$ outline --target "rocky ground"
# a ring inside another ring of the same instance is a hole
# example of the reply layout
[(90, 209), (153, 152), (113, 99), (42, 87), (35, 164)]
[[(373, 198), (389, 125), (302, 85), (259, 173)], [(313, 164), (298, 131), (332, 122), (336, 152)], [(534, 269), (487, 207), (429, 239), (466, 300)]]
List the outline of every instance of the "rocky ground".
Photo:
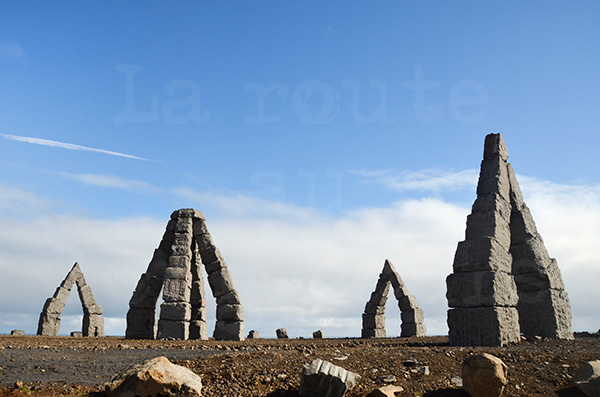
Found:
[(161, 355), (194, 371), (202, 377), (204, 396), (215, 397), (268, 396), (295, 396), (299, 385), (302, 366), (316, 358), (324, 359), (361, 375), (363, 379), (347, 396), (365, 396), (378, 387), (388, 384), (395, 384), (404, 388), (403, 396), (465, 396), (464, 392), (457, 384), (463, 360), (473, 353), (487, 352), (501, 358), (508, 367), (509, 384), (503, 396), (578, 396), (582, 395), (573, 387), (572, 378), (580, 364), (586, 361), (600, 359), (600, 337), (596, 334), (579, 334), (574, 341), (525, 341), (517, 345), (501, 348), (471, 348), (449, 347), (447, 337), (367, 339), (293, 339), (285, 340), (263, 339), (240, 342), (208, 341), (142, 341), (111, 337), (104, 338), (32, 337), (0, 336), (0, 396), (77, 396), (96, 395), (111, 377), (144, 360)]

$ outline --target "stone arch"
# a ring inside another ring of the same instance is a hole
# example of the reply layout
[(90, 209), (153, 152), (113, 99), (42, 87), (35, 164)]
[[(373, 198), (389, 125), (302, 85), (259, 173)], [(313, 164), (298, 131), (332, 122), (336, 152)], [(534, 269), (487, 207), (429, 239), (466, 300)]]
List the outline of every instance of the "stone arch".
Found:
[(393, 288), (395, 297), (398, 301), (398, 305), (401, 312), (401, 337), (422, 336), (426, 336), (426, 328), (424, 324), (424, 317), (423, 312), (419, 307), (417, 300), (408, 290), (400, 276), (390, 261), (386, 259), (375, 289), (366, 305), (365, 310), (362, 316), (362, 328), (361, 337), (366, 338), (373, 337), (378, 338), (382, 338), (386, 337), (385, 324), (385, 307), (388, 297), (390, 286)]
[(102, 313), (102, 308), (96, 302), (90, 287), (86, 282), (82, 272), (78, 263), (75, 263), (65, 278), (56, 290), (53, 296), (47, 299), (40, 315), (38, 326), (37, 335), (52, 336), (58, 336), (60, 330), (61, 316), (72, 288), (75, 283), (76, 285), (83, 310), (82, 335), (98, 337), (104, 336), (104, 321)]
[[(211, 291), (216, 301), (216, 322), (213, 337), (222, 340), (244, 340), (243, 309), (239, 295), (236, 290), (231, 275), (221, 254), (208, 231), (203, 213), (194, 209), (180, 209), (172, 213), (161, 242), (156, 250), (146, 272), (142, 274), (130, 301), (127, 316), (126, 338), (135, 339), (173, 338), (178, 339), (208, 339), (206, 319), (206, 302), (202, 266), (204, 265)], [(156, 311), (157, 301), (162, 290), (162, 301), (157, 330)]]

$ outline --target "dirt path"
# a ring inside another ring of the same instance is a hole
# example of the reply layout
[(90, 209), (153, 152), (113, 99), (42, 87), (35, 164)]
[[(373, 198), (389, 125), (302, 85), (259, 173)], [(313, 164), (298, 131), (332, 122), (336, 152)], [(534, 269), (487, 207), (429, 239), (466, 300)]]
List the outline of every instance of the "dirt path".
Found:
[(208, 397), (277, 396), (293, 396), (298, 388), (303, 365), (317, 358), (330, 361), (362, 376), (362, 381), (346, 396), (350, 397), (365, 396), (375, 388), (391, 383), (404, 387), (406, 396), (465, 396), (464, 392), (454, 384), (452, 378), (460, 376), (462, 361), (472, 353), (488, 352), (501, 358), (509, 368), (509, 384), (503, 396), (532, 396), (536, 395), (581, 396), (573, 387), (572, 377), (580, 364), (586, 361), (600, 358), (600, 338), (593, 336), (579, 336), (573, 341), (557, 341), (523, 342), (517, 345), (501, 348), (464, 348), (447, 346), (447, 337), (368, 339), (303, 339), (285, 340), (263, 339), (240, 342), (204, 341), (134, 341), (117, 338), (20, 337), (0, 336), (0, 395), (24, 395), (14, 388), (15, 382), (20, 381), (27, 390), (35, 390), (34, 395), (81, 395), (82, 390), (103, 390), (103, 384), (113, 376), (144, 360), (162, 355), (191, 369), (202, 377), (203, 395)]

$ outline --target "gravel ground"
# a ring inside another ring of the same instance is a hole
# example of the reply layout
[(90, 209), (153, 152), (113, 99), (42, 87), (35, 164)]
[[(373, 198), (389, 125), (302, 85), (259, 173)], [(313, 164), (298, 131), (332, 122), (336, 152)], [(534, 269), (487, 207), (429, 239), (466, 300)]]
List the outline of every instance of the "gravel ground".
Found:
[(466, 396), (451, 378), (460, 377), (462, 360), (474, 353), (486, 352), (500, 357), (508, 367), (509, 384), (502, 396), (582, 396), (573, 386), (572, 378), (580, 364), (589, 360), (600, 359), (600, 337), (589, 335), (578, 335), (574, 341), (558, 341), (552, 340), (522, 343), (502, 348), (464, 348), (447, 346), (447, 337), (366, 339), (291, 339), (287, 340), (263, 339), (239, 342), (209, 341), (143, 341), (118, 338), (22, 337), (0, 336), (0, 395), (71, 396), (94, 395), (103, 389), (105, 382), (133, 365), (153, 357), (162, 356), (191, 369), (203, 378), (203, 396), (215, 397), (268, 396), (295, 396), (299, 385), (302, 366), (318, 357), (362, 375), (362, 381), (346, 396), (350, 397), (365, 396), (378, 387), (388, 384), (399, 385), (405, 389), (401, 396)]

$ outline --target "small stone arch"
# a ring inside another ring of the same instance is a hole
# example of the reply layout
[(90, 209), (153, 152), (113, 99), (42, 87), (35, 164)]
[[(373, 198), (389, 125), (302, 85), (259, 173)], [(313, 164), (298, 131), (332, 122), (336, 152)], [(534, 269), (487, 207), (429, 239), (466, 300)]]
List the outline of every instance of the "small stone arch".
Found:
[(37, 335), (50, 336), (58, 336), (60, 330), (61, 316), (72, 288), (75, 283), (77, 286), (78, 293), (84, 313), (82, 327), (82, 336), (89, 336), (100, 337), (104, 336), (104, 322), (102, 308), (96, 302), (90, 287), (86, 282), (82, 272), (78, 263), (75, 263), (65, 278), (56, 290), (53, 296), (47, 299), (40, 315), (38, 326)]
[(394, 295), (398, 301), (398, 305), (401, 312), (401, 337), (422, 336), (426, 336), (426, 328), (424, 324), (424, 316), (415, 297), (411, 295), (400, 276), (390, 261), (386, 259), (375, 289), (366, 305), (365, 310), (362, 316), (362, 329), (361, 336), (364, 338), (386, 338), (385, 321), (385, 307), (388, 297), (390, 286), (393, 287)]

